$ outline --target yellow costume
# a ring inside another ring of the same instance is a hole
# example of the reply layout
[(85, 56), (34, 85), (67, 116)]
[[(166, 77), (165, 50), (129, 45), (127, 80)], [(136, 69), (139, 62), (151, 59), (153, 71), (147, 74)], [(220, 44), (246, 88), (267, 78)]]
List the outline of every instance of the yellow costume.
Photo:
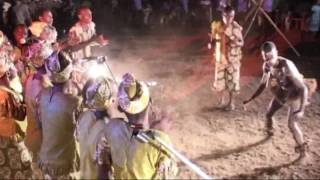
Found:
[[(177, 172), (177, 168), (170, 154), (163, 149), (155, 142), (151, 144), (145, 143), (138, 140), (137, 137), (133, 136), (133, 128), (129, 127), (129, 125), (121, 119), (112, 119), (108, 124), (105, 132), (104, 137), (110, 147), (109, 152), (105, 153), (111, 155), (112, 166), (113, 170), (113, 177), (116, 179), (170, 179), (174, 178)], [(171, 144), (169, 136), (164, 133), (160, 131), (152, 130), (160, 138), (169, 144)]]

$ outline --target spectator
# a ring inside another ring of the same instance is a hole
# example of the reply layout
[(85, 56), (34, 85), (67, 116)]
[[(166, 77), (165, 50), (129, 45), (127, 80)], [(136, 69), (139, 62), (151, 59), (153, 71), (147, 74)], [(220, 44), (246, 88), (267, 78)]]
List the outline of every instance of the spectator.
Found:
[(312, 33), (313, 38), (315, 38), (315, 37), (319, 30), (320, 20), (320, 0), (318, 0), (316, 4), (313, 5), (311, 11), (312, 9), (312, 14), (310, 23), (310, 27), (309, 29)]
[(39, 21), (45, 23), (50, 27), (52, 31), (52, 35), (51, 35), (49, 40), (48, 38), (48, 43), (50, 43), (55, 46), (54, 47), (56, 50), (61, 49), (63, 49), (62, 45), (60, 46), (57, 42), (57, 36), (58, 36), (56, 28), (53, 25), (53, 15), (50, 9), (46, 8), (42, 9), (41, 9), (39, 14), (38, 17)]
[(18, 74), (20, 78), (23, 85), (27, 77), (27, 70), (25, 62), (23, 57), (24, 51), (26, 47), (27, 42), (29, 38), (28, 37), (28, 28), (24, 25), (21, 24), (21, 25), (16, 26), (13, 33), (14, 37), (14, 46), (15, 44), (13, 51), (13, 58), (15, 66), (18, 72)]
[(12, 8), (12, 18), (11, 20), (14, 26), (14, 27), (19, 24), (23, 24), (29, 26), (31, 24), (32, 20), (30, 13), (29, 7), (28, 6), (25, 2), (25, 0), (16, 0), (15, 3), (15, 4)]
[(24, 134), (19, 134), (19, 127), (15, 120), (20, 120), (24, 120), (26, 114), (18, 119), (14, 116), (14, 111), (18, 110), (22, 106), (16, 106), (14, 102), (21, 102), (23, 99), (21, 94), (22, 92), (22, 86), (17, 75), (14, 67), (11, 62), (9, 58), (8, 51), (2, 47), (8, 45), (5, 35), (0, 31), (0, 45), (1, 49), (0, 64), (0, 100), (0, 141), (1, 145), (0, 152), (0, 160), (1, 158), (0, 169), (1, 179), (15, 179), (19, 178), (24, 179), (30, 178), (32, 174), (32, 170), (30, 165), (31, 161), (31, 157), (22, 140)]
[(68, 41), (72, 51), (72, 57), (75, 61), (91, 57), (92, 56), (91, 51), (91, 46), (93, 46), (97, 45), (97, 43), (101, 45), (105, 45), (108, 43), (107, 42), (102, 35), (97, 36), (96, 33), (95, 24), (92, 20), (92, 13), (90, 9), (86, 7), (81, 7), (78, 11), (78, 17), (79, 19), (77, 23), (69, 30), (69, 34)]

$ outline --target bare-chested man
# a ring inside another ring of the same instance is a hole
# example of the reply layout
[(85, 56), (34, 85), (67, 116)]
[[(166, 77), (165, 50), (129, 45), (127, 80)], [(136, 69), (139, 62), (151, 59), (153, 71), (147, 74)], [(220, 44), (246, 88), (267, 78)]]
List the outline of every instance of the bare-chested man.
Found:
[(308, 88), (304, 82), (303, 77), (299, 72), (293, 62), (285, 58), (278, 56), (278, 52), (276, 47), (273, 42), (265, 42), (261, 48), (262, 56), (264, 61), (263, 68), (263, 76), (259, 87), (256, 91), (251, 98), (243, 102), (243, 104), (247, 104), (261, 94), (265, 88), (269, 86), (274, 96), (268, 108), (266, 116), (267, 120), (266, 125), (268, 134), (273, 136), (273, 114), (286, 104), (289, 108), (288, 119), (288, 124), (289, 128), (292, 133), (297, 145), (295, 150), (300, 153), (300, 158), (306, 157), (306, 143), (303, 137), (302, 132), (298, 124), (299, 120), (303, 117), (305, 108), (308, 103)]

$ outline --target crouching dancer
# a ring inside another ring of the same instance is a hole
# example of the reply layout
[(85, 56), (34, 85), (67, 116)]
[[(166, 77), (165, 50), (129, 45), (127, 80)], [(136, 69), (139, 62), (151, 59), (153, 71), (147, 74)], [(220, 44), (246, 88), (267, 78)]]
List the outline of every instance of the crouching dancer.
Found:
[(285, 58), (278, 56), (277, 48), (273, 42), (265, 42), (261, 48), (262, 56), (264, 61), (263, 68), (263, 76), (259, 87), (256, 91), (251, 98), (243, 102), (245, 104), (249, 103), (250, 101), (254, 99), (262, 93), (265, 88), (269, 86), (273, 94), (273, 98), (268, 108), (266, 116), (267, 120), (266, 123), (267, 131), (269, 135), (273, 135), (273, 115), (281, 108), (285, 105), (289, 106), (288, 121), (288, 125), (291, 132), (292, 133), (297, 145), (295, 150), (300, 153), (300, 159), (304, 158), (307, 155), (306, 152), (307, 143), (305, 141), (301, 130), (298, 123), (301, 118), (303, 117), (306, 105), (308, 104), (308, 88), (304, 81), (303, 76), (299, 72), (293, 62)]

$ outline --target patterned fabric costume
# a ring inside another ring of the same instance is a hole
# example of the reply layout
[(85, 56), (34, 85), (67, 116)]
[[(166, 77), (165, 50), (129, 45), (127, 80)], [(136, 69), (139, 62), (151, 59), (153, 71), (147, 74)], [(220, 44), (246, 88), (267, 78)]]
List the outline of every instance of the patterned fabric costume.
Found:
[(230, 26), (225, 27), (225, 25), (221, 22), (214, 21), (211, 25), (211, 38), (215, 40), (216, 42), (215, 50), (214, 54), (215, 66), (215, 73), (214, 88), (218, 91), (228, 90), (232, 92), (240, 90), (240, 70), (242, 54), (241, 48), (243, 44), (242, 27), (238, 24), (234, 20)]
[[(1, 179), (31, 179), (32, 175), (31, 162), (31, 158), (26, 147), (24, 146), (23, 142), (18, 143), (16, 141), (9, 137), (7, 137), (0, 135), (0, 175)], [(7, 121), (15, 121), (12, 119), (2, 119), (3, 117), (2, 116), (0, 122)], [(1, 94), (1, 98), (3, 97)]]
[(29, 153), (24, 144), (21, 140), (23, 138), (23, 134), (19, 128), (13, 117), (13, 112), (18, 107), (14, 105), (14, 96), (7, 90), (2, 88), (9, 89), (19, 95), (22, 91), (22, 87), (14, 67), (10, 61), (3, 57), (9, 57), (7, 56), (1, 56), (1, 69), (7, 69), (7, 71), (0, 79), (0, 140), (0, 179), (16, 179), (18, 178), (23, 179), (32, 178), (31, 158)]

